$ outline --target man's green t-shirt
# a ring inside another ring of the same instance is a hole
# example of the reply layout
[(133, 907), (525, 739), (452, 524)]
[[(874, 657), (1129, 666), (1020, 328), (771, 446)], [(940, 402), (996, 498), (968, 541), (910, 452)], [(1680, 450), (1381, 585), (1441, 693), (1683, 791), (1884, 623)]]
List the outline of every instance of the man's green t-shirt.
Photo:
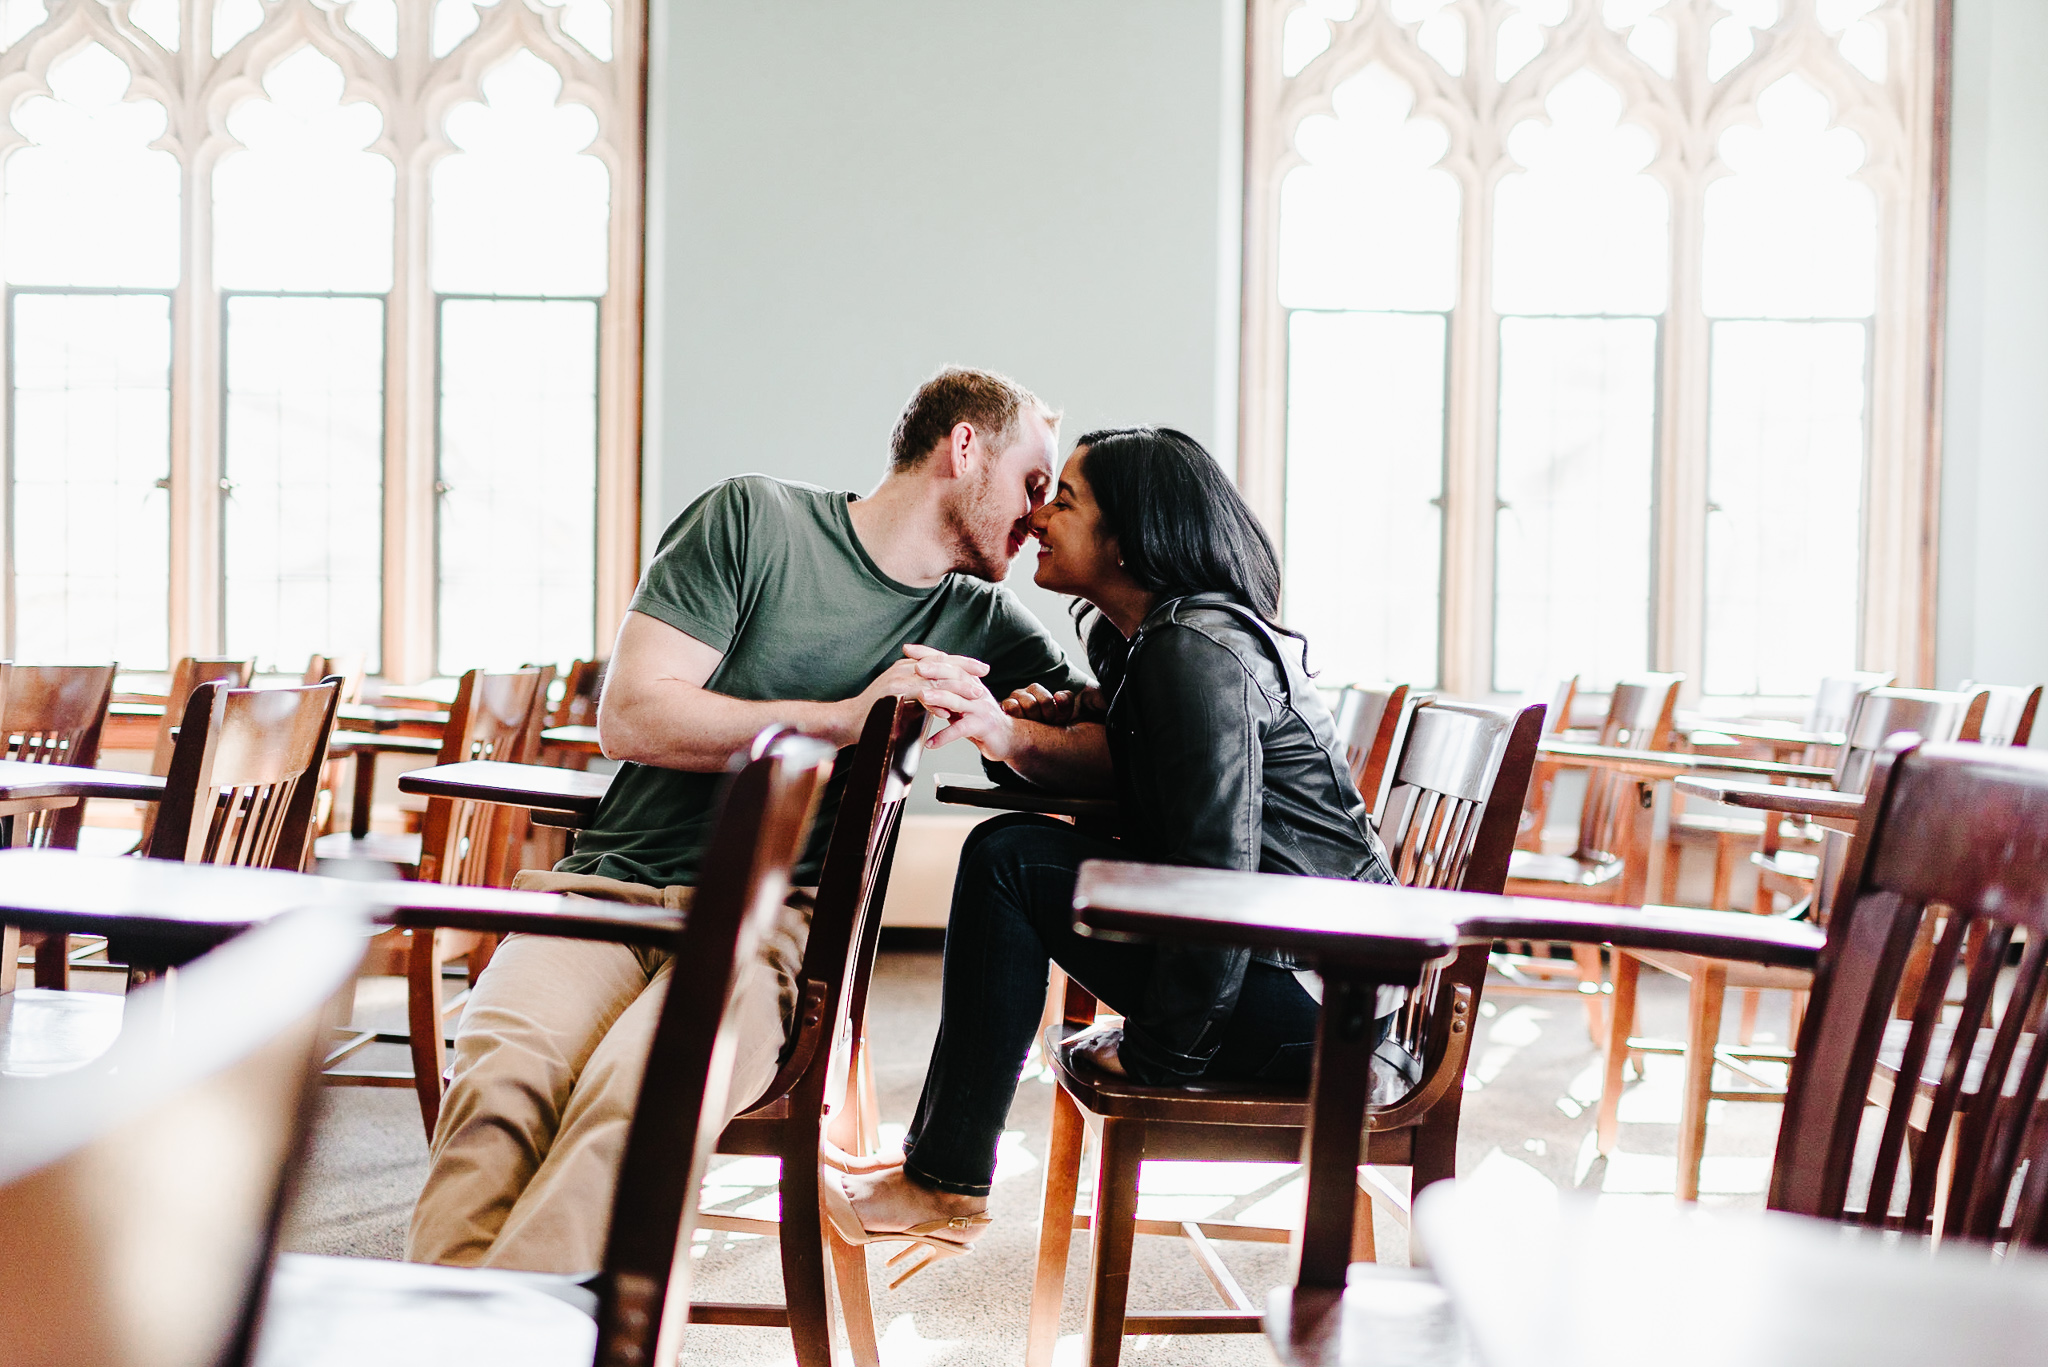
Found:
[[(630, 605), (724, 653), (705, 686), (711, 691), (743, 699), (834, 701), (856, 696), (914, 642), (987, 662), (985, 683), (998, 698), (1034, 682), (1057, 691), (1086, 685), (1045, 629), (1006, 589), (956, 572), (932, 588), (911, 588), (885, 576), (858, 541), (848, 510), (854, 495), (752, 474), (729, 480), (706, 492), (671, 524)], [(694, 884), (721, 776), (626, 763), (561, 869), (657, 886)], [(838, 802), (838, 779), (826, 792), (795, 882), (815, 883)]]

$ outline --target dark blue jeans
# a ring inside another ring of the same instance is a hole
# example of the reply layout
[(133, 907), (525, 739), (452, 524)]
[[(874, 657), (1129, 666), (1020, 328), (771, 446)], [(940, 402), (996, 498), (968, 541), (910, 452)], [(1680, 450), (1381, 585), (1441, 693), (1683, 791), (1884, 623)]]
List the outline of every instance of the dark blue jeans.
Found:
[[(943, 1191), (984, 1196), (991, 1188), (998, 1145), (1045, 1001), (1050, 962), (1055, 961), (1110, 1009), (1126, 1015), (1137, 1008), (1156, 952), (1152, 946), (1082, 938), (1072, 931), (1072, 901), (1079, 865), (1087, 859), (1129, 857), (1115, 842), (1083, 835), (1065, 823), (1030, 816), (998, 818), (978, 827), (962, 851), (945, 948), (940, 1028), (920, 1100), (906, 1139), (906, 1171), (918, 1182)], [(1289, 971), (1255, 962), (1248, 969), (1241, 995), (1205, 1077), (1307, 1082), (1319, 1006)]]

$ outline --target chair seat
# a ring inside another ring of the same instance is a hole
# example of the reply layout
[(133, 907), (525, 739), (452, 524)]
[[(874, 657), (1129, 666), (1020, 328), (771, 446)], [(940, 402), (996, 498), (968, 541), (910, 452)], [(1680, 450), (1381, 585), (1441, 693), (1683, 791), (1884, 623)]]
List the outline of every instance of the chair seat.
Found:
[(1621, 860), (1598, 860), (1570, 854), (1548, 854), (1516, 849), (1511, 856), (1508, 877), (1510, 884), (1517, 881), (1554, 884), (1583, 888), (1601, 886), (1619, 877), (1626, 864)]
[(1814, 854), (1782, 850), (1768, 856), (1761, 853), (1753, 853), (1750, 857), (1752, 863), (1766, 873), (1809, 882), (1817, 878), (1819, 869), (1819, 856)]
[(1046, 1034), (1045, 1051), (1059, 1083), (1082, 1108), (1106, 1118), (1299, 1129), (1308, 1123), (1308, 1101), (1306, 1087), (1254, 1082), (1198, 1082), (1172, 1086), (1149, 1086), (1100, 1069), (1071, 1055), (1063, 1040), (1062, 1026), (1056, 1025)]
[[(1888, 1022), (1880, 1048), (1876, 1071), (1880, 1078), (1895, 1084), (1912, 1023), (1906, 1020), (1894, 1019)], [(1954, 1026), (1940, 1023), (1933, 1028), (1927, 1059), (1923, 1062), (1921, 1088), (1931, 1089), (1939, 1085), (1954, 1034)], [(1964, 1096), (1974, 1096), (1980, 1091), (1983, 1071), (1994, 1042), (1993, 1032), (1986, 1030), (1980, 1032), (1975, 1040), (1964, 1075), (1963, 1092)], [(2033, 1044), (2033, 1035), (2023, 1033), (2014, 1045), (2014, 1055), (2005, 1077), (2002, 1095), (2016, 1097), (2021, 1076)], [(2048, 1081), (2044, 1081), (2042, 1095), (2048, 1099)]]
[[(1726, 986), (1732, 989), (1805, 991), (1812, 989), (1813, 973), (1803, 969), (1766, 966), (1728, 960)], [(1697, 956), (1665, 951), (1621, 950), (1642, 963), (1690, 982), (1705, 960)]]
[(1427, 1271), (1355, 1262), (1349, 1269), (1341, 1304), (1301, 1325), (1294, 1325), (1292, 1311), (1297, 1298), (1328, 1297), (1330, 1293), (1301, 1292), (1289, 1286), (1271, 1292), (1264, 1321), (1268, 1344), (1286, 1367), (1477, 1367), (1478, 1359), (1446, 1291)]
[(338, 832), (316, 838), (314, 852), (318, 861), (364, 861), (388, 863), (416, 870), (421, 858), (423, 837), (418, 833), (394, 833), (373, 831), (358, 839), (345, 832)]
[(447, 1267), (378, 1260), (301, 1255), (280, 1256), (269, 1290), (255, 1361), (261, 1367), (442, 1367), (461, 1362), (488, 1363), (495, 1367), (586, 1367), (595, 1359), (597, 1298), (577, 1278), (558, 1275)]
[(33, 988), (23, 988), (0, 996), (0, 1076), (42, 1076), (70, 1071), (87, 1065), (106, 1052), (120, 1032), (125, 998), (118, 994)]

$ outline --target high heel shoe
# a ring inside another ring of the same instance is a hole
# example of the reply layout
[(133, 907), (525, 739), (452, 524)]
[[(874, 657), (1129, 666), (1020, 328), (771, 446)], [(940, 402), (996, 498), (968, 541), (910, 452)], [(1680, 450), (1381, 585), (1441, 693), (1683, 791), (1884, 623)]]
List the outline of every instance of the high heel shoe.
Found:
[(838, 1239), (854, 1247), (895, 1240), (906, 1241), (909, 1246), (890, 1257), (884, 1267), (892, 1268), (917, 1254), (923, 1253), (888, 1284), (892, 1291), (933, 1263), (972, 1252), (972, 1242), (992, 1221), (985, 1213), (922, 1222), (905, 1230), (867, 1231), (840, 1182), (828, 1172), (819, 1185), (824, 1211)]

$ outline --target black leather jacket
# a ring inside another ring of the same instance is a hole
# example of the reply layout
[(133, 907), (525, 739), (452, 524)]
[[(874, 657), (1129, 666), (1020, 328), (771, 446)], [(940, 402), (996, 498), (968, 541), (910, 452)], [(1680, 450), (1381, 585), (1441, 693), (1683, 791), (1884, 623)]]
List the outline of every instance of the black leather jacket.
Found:
[[(1111, 696), (1106, 727), (1132, 853), (1150, 862), (1392, 883), (1393, 876), (1336, 738), (1333, 721), (1302, 665), (1302, 643), (1275, 632), (1253, 613), (1222, 594), (1202, 593), (1160, 603), (1144, 620), (1120, 662), (1097, 662)], [(1160, 1083), (1199, 1076), (1215, 1052), (1252, 959), (1293, 970), (1302, 966), (1279, 951), (1162, 945), (1141, 1011), (1127, 1019), (1120, 1056), (1135, 1078)]]

